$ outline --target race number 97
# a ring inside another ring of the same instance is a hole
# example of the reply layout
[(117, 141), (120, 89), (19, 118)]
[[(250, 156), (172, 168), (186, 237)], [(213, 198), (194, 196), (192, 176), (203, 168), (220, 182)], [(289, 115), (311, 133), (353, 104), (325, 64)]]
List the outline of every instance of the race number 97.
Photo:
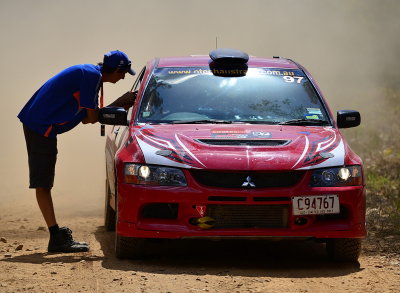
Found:
[(284, 81), (290, 83), (297, 83), (299, 84), (303, 78), (304, 77), (297, 77), (287, 76), (283, 76)]

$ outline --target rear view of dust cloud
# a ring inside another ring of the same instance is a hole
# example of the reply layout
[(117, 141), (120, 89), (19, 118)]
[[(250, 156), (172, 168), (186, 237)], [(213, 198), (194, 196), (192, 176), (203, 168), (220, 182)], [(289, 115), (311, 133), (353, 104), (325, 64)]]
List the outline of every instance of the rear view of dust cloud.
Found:
[[(133, 59), (134, 68), (138, 71), (153, 57), (206, 54), (215, 47), (215, 38), (218, 37), (218, 46), (243, 50), (251, 55), (265, 57), (276, 55), (293, 59), (305, 66), (318, 82), (333, 112), (340, 109), (356, 109), (361, 111), (364, 125), (369, 125), (374, 118), (373, 109), (381, 105), (382, 89), (388, 87), (398, 87), (400, 79), (399, 63), (400, 41), (400, 2), (396, 0), (283, 1), (255, 0), (244, 1), (232, 0), (211, 1), (207, 0), (199, 2), (179, 0), (161, 1), (110, 1), (100, 0), (57, 2), (48, 0), (26, 1), (0, 1), (0, 29), (2, 40), (0, 60), (1, 92), (3, 111), (1, 118), (2, 145), (0, 174), (3, 188), (0, 197), (4, 204), (17, 205), (22, 198), (35, 205), (33, 191), (27, 189), (28, 176), (27, 159), (21, 125), (16, 116), (25, 103), (46, 80), (64, 68), (78, 63), (95, 63), (101, 60), (104, 53), (110, 50), (119, 49), (124, 51)], [(54, 191), (56, 209), (101, 213), (104, 193), (104, 138), (99, 136), (99, 125), (79, 126), (70, 132), (59, 136), (59, 150)], [(105, 85), (106, 103), (130, 89), (134, 79), (127, 78), (116, 85)]]

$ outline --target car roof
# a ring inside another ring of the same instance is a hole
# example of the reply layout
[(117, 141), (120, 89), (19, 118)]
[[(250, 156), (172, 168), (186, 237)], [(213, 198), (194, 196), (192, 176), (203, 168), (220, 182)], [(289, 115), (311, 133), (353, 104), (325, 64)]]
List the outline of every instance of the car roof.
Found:
[[(208, 66), (211, 61), (210, 57), (205, 55), (191, 55), (193, 56), (179, 57), (171, 57), (159, 58), (158, 62), (157, 67), (197, 67)], [(296, 63), (289, 59), (281, 58), (277, 57), (271, 58), (262, 58), (250, 56), (249, 60), (246, 64), (250, 67), (256, 67), (277, 68), (298, 69), (299, 67)]]

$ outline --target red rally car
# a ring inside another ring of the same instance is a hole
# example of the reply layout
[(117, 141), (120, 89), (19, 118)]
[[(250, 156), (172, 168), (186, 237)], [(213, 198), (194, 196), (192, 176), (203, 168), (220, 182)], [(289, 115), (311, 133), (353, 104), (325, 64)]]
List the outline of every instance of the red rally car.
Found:
[(121, 258), (141, 258), (146, 248), (146, 241), (152, 238), (171, 239), (196, 238), (225, 239), (240, 238), (279, 238), (313, 239), (326, 243), (328, 255), (334, 260), (357, 261), (361, 248), (361, 239), (365, 237), (365, 185), (361, 160), (350, 148), (338, 129), (358, 126), (361, 120), (359, 112), (350, 110), (337, 111), (336, 122), (317, 84), (305, 68), (292, 60), (278, 57), (268, 59), (249, 56), (241, 51), (230, 49), (216, 49), (207, 56), (151, 59), (140, 73), (132, 89), (138, 93), (135, 105), (127, 112), (122, 108), (107, 107), (100, 110), (100, 123), (114, 125), (107, 135), (106, 146), (106, 204), (105, 225), (107, 230), (116, 230), (116, 255)]

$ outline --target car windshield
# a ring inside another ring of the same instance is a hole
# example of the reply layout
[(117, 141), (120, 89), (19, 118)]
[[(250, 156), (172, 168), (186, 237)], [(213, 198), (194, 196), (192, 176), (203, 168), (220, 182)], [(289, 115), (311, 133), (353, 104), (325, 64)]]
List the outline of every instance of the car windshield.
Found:
[(155, 70), (146, 89), (136, 118), (138, 123), (248, 123), (271, 124), (300, 125), (330, 125), (326, 111), (321, 101), (310, 82), (301, 70), (266, 68), (249, 68), (244, 76), (219, 76), (212, 73), (209, 68), (204, 67), (200, 68), (160, 68)]

